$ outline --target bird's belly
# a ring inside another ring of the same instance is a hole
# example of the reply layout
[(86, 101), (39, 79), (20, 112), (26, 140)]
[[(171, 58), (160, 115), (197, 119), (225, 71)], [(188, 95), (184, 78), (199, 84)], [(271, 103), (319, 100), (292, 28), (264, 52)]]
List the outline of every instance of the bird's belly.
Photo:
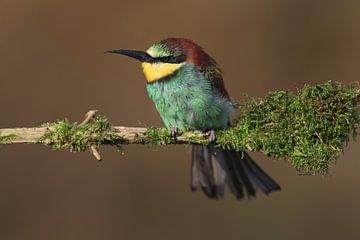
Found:
[(167, 87), (155, 86), (152, 84), (148, 88), (148, 92), (150, 97), (153, 101), (166, 127), (175, 127), (182, 130), (191, 129), (203, 130), (208, 129), (217, 129), (227, 127), (229, 116), (233, 110), (233, 107), (230, 101), (215, 94), (206, 88), (204, 89), (197, 87), (190, 88), (186, 87), (180, 87), (168, 89)]

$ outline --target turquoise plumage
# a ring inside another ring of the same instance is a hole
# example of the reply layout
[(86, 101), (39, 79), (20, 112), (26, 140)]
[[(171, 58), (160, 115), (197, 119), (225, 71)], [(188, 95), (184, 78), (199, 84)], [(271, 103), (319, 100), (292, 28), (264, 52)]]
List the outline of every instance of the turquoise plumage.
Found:
[(165, 79), (146, 84), (147, 89), (149, 96), (153, 101), (166, 127), (175, 127), (181, 130), (216, 129), (224, 128), (228, 125), (229, 119), (229, 115), (233, 112), (234, 108), (230, 100), (223, 97), (213, 89), (210, 82), (205, 79), (204, 75), (197, 71), (195, 66), (191, 63), (187, 63), (171, 76), (171, 79)]

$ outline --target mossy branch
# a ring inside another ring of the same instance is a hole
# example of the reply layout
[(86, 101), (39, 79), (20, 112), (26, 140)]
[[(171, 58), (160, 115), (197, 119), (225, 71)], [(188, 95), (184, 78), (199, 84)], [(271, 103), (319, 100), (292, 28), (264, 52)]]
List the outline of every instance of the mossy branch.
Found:
[[(259, 151), (267, 155), (280, 159), (288, 159), (299, 172), (306, 173), (326, 173), (331, 163), (339, 157), (350, 136), (356, 137), (360, 119), (359, 112), (360, 88), (358, 83), (344, 85), (330, 81), (326, 83), (314, 86), (307, 86), (297, 91), (297, 95), (288, 91), (280, 91), (272, 92), (261, 99), (249, 99), (240, 106), (240, 115), (236, 120), (232, 128), (217, 131), (215, 144), (224, 149), (235, 149), (239, 151)], [(207, 135), (196, 131), (182, 132), (174, 139), (166, 128), (147, 128), (117, 127), (111, 126), (105, 116), (95, 116), (96, 111), (90, 111), (81, 124), (71, 123), (67, 119), (51, 123), (47, 123), (35, 128), (0, 129), (0, 144), (21, 143), (39, 143), (49, 145), (55, 149), (67, 149), (73, 152), (78, 152), (88, 150), (99, 160), (101, 159), (98, 149), (101, 144), (107, 144), (119, 146), (126, 144), (152, 144), (159, 145), (184, 143), (189, 144), (209, 144)]]

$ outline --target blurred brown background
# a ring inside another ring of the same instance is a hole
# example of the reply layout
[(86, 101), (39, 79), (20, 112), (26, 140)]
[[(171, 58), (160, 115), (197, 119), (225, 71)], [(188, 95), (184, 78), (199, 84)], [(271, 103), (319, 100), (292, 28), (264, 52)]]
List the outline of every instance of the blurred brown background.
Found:
[[(126, 1), (112, 0), (96, 1), (0, 0), (0, 127), (36, 126), (44, 122), (68, 117), (71, 121), (81, 121), (85, 112), (90, 109), (98, 109), (115, 125), (144, 126), (162, 126), (161, 121), (146, 93), (144, 79), (139, 63), (125, 57), (102, 54), (105, 50), (121, 48), (145, 49), (152, 43), (171, 36), (190, 38), (202, 45), (223, 67), (227, 87), (234, 99), (243, 99), (245, 93), (251, 96), (262, 96), (272, 89), (295, 89), (306, 83), (316, 84), (332, 79), (347, 83), (360, 79), (360, 1), (265, 0), (179, 1)], [(101, 151), (105, 160), (98, 164), (89, 153), (74, 154), (64, 151), (55, 151), (40, 145), (0, 146), (0, 239), (196, 239), (360, 239), (360, 207), (360, 176), (359, 145), (351, 142), (329, 176), (298, 176), (290, 165), (258, 154), (253, 154), (259, 164), (282, 185), (283, 190), (268, 197), (261, 194), (255, 199), (238, 202), (228, 193), (223, 201), (210, 201), (200, 193), (191, 193), (189, 189), (190, 148), (182, 146), (155, 147), (139, 146), (126, 146), (124, 157), (115, 148), (103, 147)]]

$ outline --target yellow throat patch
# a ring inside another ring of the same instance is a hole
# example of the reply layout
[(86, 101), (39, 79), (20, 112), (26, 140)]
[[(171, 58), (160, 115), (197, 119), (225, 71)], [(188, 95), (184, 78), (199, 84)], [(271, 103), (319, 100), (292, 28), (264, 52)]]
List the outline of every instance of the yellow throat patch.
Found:
[(147, 82), (150, 83), (154, 81), (158, 80), (171, 74), (172, 74), (181, 67), (185, 63), (172, 64), (174, 63), (160, 63), (162, 62), (157, 63), (153, 63), (143, 62), (142, 65), (143, 71), (145, 75)]

